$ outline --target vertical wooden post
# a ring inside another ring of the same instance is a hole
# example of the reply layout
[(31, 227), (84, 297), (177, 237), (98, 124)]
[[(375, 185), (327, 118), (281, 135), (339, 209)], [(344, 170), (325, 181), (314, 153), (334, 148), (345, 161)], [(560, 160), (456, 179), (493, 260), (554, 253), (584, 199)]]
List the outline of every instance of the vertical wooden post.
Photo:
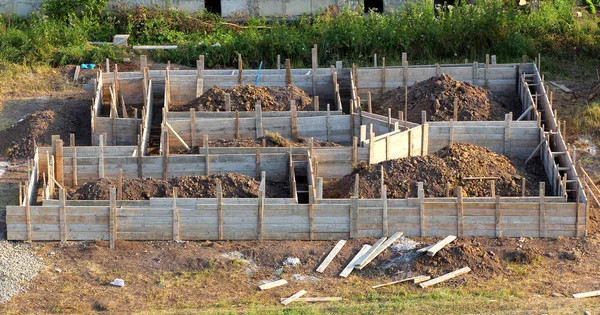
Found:
[(332, 129), (333, 127), (331, 122), (330, 105), (328, 102), (327, 107), (326, 126), (326, 131), (327, 141), (332, 141)]
[(540, 210), (539, 215), (539, 224), (540, 237), (547, 237), (546, 217), (545, 202), (545, 182), (540, 182), (539, 185)]
[(110, 249), (115, 249), (116, 239), (117, 241), (117, 220), (116, 197), (116, 191), (115, 187), (110, 187), (110, 199), (109, 222), (109, 245)]
[(170, 155), (169, 133), (168, 128), (164, 128), (164, 134), (163, 132), (164, 138), (163, 138), (164, 143), (163, 162), (163, 179), (168, 179), (169, 169), (169, 153)]
[(205, 63), (204, 59), (204, 55), (199, 55), (199, 59), (197, 61), (197, 71), (196, 94), (196, 98), (199, 98), (203, 93), (203, 75)]
[(123, 172), (122, 167), (120, 170), (119, 168), (118, 182), (117, 195), (117, 199), (119, 200), (123, 200)]
[(368, 91), (367, 94), (368, 95), (367, 100), (367, 109), (369, 113), (372, 113), (372, 95), (370, 91)]
[(501, 237), (503, 236), (502, 229), (502, 220), (501, 213), (500, 196), (496, 196), (495, 207), (495, 221), (496, 227), (495, 225), (496, 231), (496, 237)]
[[(453, 101), (453, 117), (454, 121), (458, 121), (458, 98), (454, 98)], [(439, 104), (439, 100), (436, 99), (437, 104)]]
[(436, 76), (439, 76), (441, 73), (440, 64), (438, 63), (435, 64), (436, 68)]
[(429, 131), (429, 124), (423, 124), (422, 127), (422, 131), (421, 136), (422, 134), (421, 143), (421, 156), (422, 156), (428, 155), (428, 151)]
[(522, 188), (521, 186), (522, 193), (522, 197), (525, 197), (526, 195), (526, 179), (524, 176), (522, 179)]
[[(317, 95), (317, 81), (318, 61), (318, 55), (317, 46), (316, 43), (312, 49), (312, 95), (315, 96)], [(314, 109), (318, 111), (318, 107)]]
[(313, 110), (315, 111), (319, 111), (320, 109), (319, 96), (317, 95), (316, 94), (313, 98)]
[[(402, 55), (403, 76), (403, 85), (406, 86), (408, 85), (408, 68), (407, 53), (403, 52)], [(407, 115), (406, 117), (408, 117)]]
[(55, 174), (57, 182), (62, 186), (64, 186), (63, 156), (63, 141), (59, 139), (56, 139), (53, 144), (54, 144), (56, 169), (56, 174)]
[(509, 113), (505, 115), (505, 119), (504, 148), (504, 154), (508, 156), (512, 155), (511, 154), (511, 144), (510, 146), (511, 138), (511, 122), (513, 117), (512, 116), (512, 112)]
[(497, 61), (496, 55), (492, 55), (491, 58), (491, 62), (493, 65), (497, 64), (497, 63), (496, 59)]
[(195, 110), (194, 108), (190, 108), (190, 123), (191, 143), (191, 148), (193, 149), (196, 145), (196, 123)]
[(230, 112), (231, 110), (231, 100), (230, 93), (225, 93), (225, 110), (226, 112)]
[(291, 85), (292, 83), (291, 68), (291, 64), (290, 59), (286, 59), (285, 61), (286, 73), (286, 85)]
[(316, 199), (318, 200), (323, 199), (323, 179), (322, 177), (318, 177), (317, 179), (316, 186)]
[(259, 189), (258, 211), (258, 220), (257, 233), (258, 231), (257, 240), (262, 241), (264, 237), (264, 215), (265, 191), (261, 189), (260, 191)]
[(100, 151), (99, 160), (99, 177), (100, 179), (104, 178), (104, 169), (105, 171), (104, 162), (104, 147), (105, 145), (104, 140), (106, 135), (105, 134), (101, 134), (100, 136), (99, 134), (99, 142), (100, 146), (99, 147)]
[(77, 151), (75, 146), (73, 146), (72, 149), (72, 185), (74, 186), (78, 186), (78, 170), (77, 155)]
[(464, 210), (463, 201), (462, 190), (462, 186), (457, 186), (456, 188), (457, 204), (457, 234), (460, 238), (464, 236)]
[(175, 241), (180, 241), (180, 215), (179, 210), (177, 207), (177, 203), (178, 189), (177, 187), (173, 187), (173, 198), (172, 203), (173, 201), (172, 212), (172, 240)]
[(383, 206), (382, 211), (382, 236), (385, 237), (389, 237), (388, 212), (387, 191), (387, 185), (383, 185), (381, 193)]
[(491, 197), (494, 198), (495, 198), (496, 195), (495, 180), (491, 180), (489, 181), (490, 187)]
[(278, 70), (282, 69), (281, 68), (281, 55), (277, 55), (277, 59), (276, 64)]
[(489, 83), (488, 80), (489, 66), (490, 60), (490, 56), (491, 55), (487, 54), (485, 56), (485, 65), (484, 80), (484, 84), (485, 88), (488, 88)]
[(204, 134), (206, 135), (203, 135), (203, 145), (205, 149), (205, 170), (206, 176), (210, 176), (210, 159), (209, 150), (208, 135)]
[(235, 139), (239, 139), (240, 135), (240, 127), (239, 112), (237, 109), (235, 112)]
[(358, 173), (355, 174), (354, 188), (354, 192), (353, 196), (358, 197), (359, 197), (359, 178), (360, 178)]
[(419, 207), (420, 229), (420, 236), (424, 237), (427, 236), (426, 231), (426, 213), (424, 199), (424, 195), (423, 182), (418, 182), (418, 197)]
[(240, 84), (240, 86), (243, 82), (243, 68), (242, 55), (240, 54), (238, 54), (238, 84)]
[[(409, 86), (405, 85), (405, 92), (404, 109), (403, 116), (405, 120), (406, 121), (410, 120), (408, 118), (408, 87)], [(406, 123), (405, 126), (406, 128)]]
[(382, 71), (381, 75), (382, 85), (382, 90), (381, 92), (382, 96), (385, 92), (386, 82), (386, 70), (385, 61), (385, 57), (383, 57), (382, 60)]
[(314, 207), (315, 199), (313, 187), (312, 185), (308, 185), (309, 201), (309, 240), (314, 240)]
[(297, 115), (297, 108), (293, 99), (291, 102), (291, 133), (292, 141), (296, 142), (298, 139), (298, 134)]
[(355, 135), (353, 138), (352, 136), (353, 141), (352, 154), (352, 162), (353, 168), (357, 166), (358, 160), (358, 139)]
[(359, 237), (358, 225), (359, 213), (359, 201), (357, 196), (351, 196), (350, 201), (350, 234), (350, 238), (355, 238)]
[(262, 116), (262, 112), (260, 102), (259, 100), (255, 106), (255, 121), (256, 137), (257, 139), (263, 137), (263, 129)]
[(374, 54), (373, 59), (373, 63), (375, 64), (372, 66), (376, 68), (377, 66), (377, 54)]
[(30, 201), (28, 193), (30, 182), (26, 180), (24, 189), (25, 201), (25, 207), (26, 225), (26, 229), (27, 233), (26, 238), (27, 242), (32, 242), (32, 233), (31, 218), (31, 214)]
[(261, 169), (261, 158), (260, 147), (256, 147), (256, 178), (259, 179), (260, 179)]
[(145, 55), (140, 55), (140, 68), (143, 72), (143, 69), (147, 67), (147, 56)]
[(369, 165), (372, 164), (374, 164), (375, 159), (374, 142), (375, 135), (374, 133), (370, 133), (369, 146)]
[(105, 63), (105, 71), (106, 73), (110, 73), (110, 62), (109, 58), (106, 58)]
[(138, 134), (137, 149), (137, 166), (138, 178), (142, 178), (143, 176), (143, 171), (142, 154), (143, 156), (142, 147), (142, 143), (141, 136), (142, 135)]
[(218, 238), (219, 240), (223, 240), (224, 238), (223, 221), (223, 203), (222, 201), (223, 197), (222, 186), (220, 181), (217, 181), (216, 185), (217, 201), (217, 207), (218, 229)]
[(424, 109), (422, 112), (421, 110), (421, 123), (424, 124), (427, 122), (427, 113)]
[(478, 62), (474, 61), (473, 63), (472, 74), (472, 81), (473, 85), (477, 85), (478, 77)]

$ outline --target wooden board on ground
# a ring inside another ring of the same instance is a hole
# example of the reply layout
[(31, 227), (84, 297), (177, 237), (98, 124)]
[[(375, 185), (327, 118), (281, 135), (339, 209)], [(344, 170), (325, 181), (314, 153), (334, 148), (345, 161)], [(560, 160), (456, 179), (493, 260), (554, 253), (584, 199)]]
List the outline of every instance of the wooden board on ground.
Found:
[[(297, 299), (296, 300), (296, 301), (301, 302), (328, 302), (337, 301), (341, 301), (344, 299), (341, 297), (302, 297)], [(284, 301), (285, 299), (286, 298), (281, 298), (280, 301)]]
[(431, 257), (433, 257), (437, 252), (456, 239), (457, 237), (453, 235), (450, 235), (438, 242), (432, 246), (427, 251), (427, 255)]
[(391, 285), (405, 282), (409, 281), (413, 281), (413, 283), (417, 284), (428, 280), (432, 278), (429, 276), (417, 276), (415, 277), (406, 278), (401, 280), (400, 280), (382, 284), (377, 285), (370, 287), (373, 288), (373, 289)]
[(340, 277), (344, 277), (345, 278), (351, 273), (355, 266), (357, 261), (371, 248), (371, 245), (365, 244), (361, 249), (354, 257), (350, 262), (343, 270), (339, 275)]
[(326, 258), (324, 260), (318, 267), (316, 270), (317, 272), (322, 273), (336, 256), (345, 244), (347, 240), (340, 240), (330, 252)]
[(259, 286), (260, 291), (261, 290), (265, 290), (270, 289), (284, 285), (288, 283), (285, 279), (282, 279), (266, 283)]
[(362, 269), (373, 260), (386, 249), (390, 246), (405, 233), (401, 232), (397, 232), (388, 239), (375, 251), (365, 260), (362, 262), (360, 266), (356, 264), (356, 268), (361, 270)]
[(470, 267), (465, 267), (446, 274), (419, 284), (421, 288), (425, 288), (434, 285), (448, 280), (463, 274), (465, 274), (471, 271)]
[(593, 291), (581, 293), (573, 294), (573, 298), (584, 298), (591, 297), (600, 296), (600, 290), (596, 290), (598, 291)]
[(302, 296), (306, 294), (307, 292), (306, 290), (302, 290), (280, 302), (282, 303), (280, 304), (287, 305), (291, 303), (298, 299)]

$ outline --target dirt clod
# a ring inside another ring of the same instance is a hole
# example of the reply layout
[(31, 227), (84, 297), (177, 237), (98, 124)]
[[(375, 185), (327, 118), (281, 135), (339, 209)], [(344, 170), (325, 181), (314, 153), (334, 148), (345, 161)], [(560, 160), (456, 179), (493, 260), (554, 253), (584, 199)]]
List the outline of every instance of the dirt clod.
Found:
[(450, 183), (452, 195), (455, 186), (463, 186), (463, 196), (491, 196), (489, 180), (473, 180), (468, 178), (477, 177), (496, 177), (496, 193), (503, 196), (517, 196), (521, 194), (521, 181), (522, 177), (509, 159), (488, 149), (465, 143), (458, 143), (443, 148), (436, 153), (425, 156), (416, 156), (386, 161), (357, 170), (338, 181), (335, 181), (324, 187), (324, 195), (328, 198), (347, 198), (353, 194), (354, 188), (355, 174), (359, 173), (359, 198), (380, 198), (381, 167), (383, 167), (384, 177), (384, 184), (388, 186), (387, 197), (397, 199), (413, 197), (417, 197), (417, 182), (423, 182), (425, 197), (444, 197), (446, 192), (446, 183)]
[[(454, 103), (456, 102), (458, 120), (465, 121), (504, 120), (503, 115), (508, 112), (501, 103), (493, 99), (490, 91), (478, 86), (465, 82), (458, 81), (446, 74), (442, 74), (417, 83), (408, 88), (408, 121), (421, 123), (421, 111), (427, 111), (427, 121), (447, 121), (454, 118)], [(395, 89), (388, 91), (384, 94), (379, 104), (374, 104), (373, 112), (383, 115), (387, 115), (387, 109), (391, 107), (393, 117), (398, 117), (398, 111), (404, 111), (405, 97), (405, 87), (401, 86)]]
[[(123, 200), (144, 200), (153, 197), (172, 197), (172, 188), (178, 187), (178, 197), (183, 198), (216, 198), (216, 186), (217, 182), (222, 182), (223, 198), (257, 198), (258, 196), (260, 181), (248, 176), (240, 174), (217, 174), (209, 176), (186, 176), (178, 177), (166, 180), (147, 178), (141, 179), (123, 179)], [(114, 179), (101, 179), (94, 181), (88, 182), (76, 190), (71, 192), (73, 200), (108, 200), (110, 197), (110, 187), (117, 187), (118, 181)], [(278, 184), (267, 182), (265, 193), (267, 197), (289, 197), (288, 191)]]
[(225, 94), (230, 93), (231, 111), (253, 111), (259, 100), (261, 104), (262, 111), (289, 111), (291, 101), (295, 101), (298, 110), (310, 110), (312, 101), (310, 97), (302, 90), (292, 85), (281, 87), (268, 87), (249, 85), (236, 85), (230, 88), (224, 89), (217, 86), (211, 88), (200, 97), (188, 103), (179, 105), (175, 104), (170, 106), (170, 110), (175, 111), (188, 111), (191, 107), (197, 110), (212, 111), (225, 111)]

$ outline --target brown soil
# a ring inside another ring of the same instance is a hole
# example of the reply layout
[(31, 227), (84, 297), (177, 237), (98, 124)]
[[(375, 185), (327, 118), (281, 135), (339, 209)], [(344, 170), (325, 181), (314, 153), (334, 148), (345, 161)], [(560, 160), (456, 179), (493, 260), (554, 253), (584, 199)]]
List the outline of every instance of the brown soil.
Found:
[[(137, 179), (123, 179), (123, 200), (146, 200), (152, 197), (172, 197), (172, 191), (174, 187), (178, 187), (178, 197), (185, 198), (216, 198), (216, 186), (217, 182), (222, 182), (223, 197), (228, 198), (257, 198), (258, 196), (260, 181), (245, 175), (239, 174), (216, 174), (208, 176), (188, 176), (178, 177), (167, 180), (149, 178)], [(88, 182), (77, 189), (71, 189), (72, 198), (75, 200), (108, 200), (110, 197), (110, 188), (117, 186), (119, 180), (111, 179), (102, 179), (94, 181)], [(289, 191), (283, 188), (281, 184), (267, 182), (265, 193), (267, 197), (289, 197)]]
[[(467, 82), (460, 82), (445, 74), (441, 74), (424, 81), (418, 82), (408, 88), (408, 120), (412, 122), (421, 123), (421, 111), (427, 111), (427, 121), (446, 121), (453, 119), (454, 105), (455, 99), (457, 103), (458, 120), (465, 121), (504, 120), (504, 114), (510, 112), (500, 102), (493, 99), (491, 92), (481, 87), (473, 85)], [(385, 93), (379, 103), (374, 104), (373, 111), (378, 114), (387, 115), (387, 109), (392, 108), (392, 117), (398, 117), (398, 111), (404, 111), (405, 97), (405, 87), (401, 86)]]
[[(363, 168), (359, 169), (337, 181), (330, 182), (324, 188), (324, 197), (329, 198), (347, 198), (353, 194), (354, 188), (355, 174), (359, 173), (359, 198), (380, 198), (381, 166), (384, 170), (384, 184), (388, 186), (387, 197), (397, 199), (412, 197), (417, 197), (417, 182), (423, 182), (426, 197), (444, 197), (448, 181), (453, 189), (457, 186), (463, 186), (463, 196), (491, 196), (489, 180), (468, 180), (467, 177), (497, 177), (496, 184), (496, 193), (502, 196), (521, 196), (521, 184), (523, 176), (527, 176), (526, 170), (517, 170), (506, 157), (484, 148), (469, 144), (459, 143), (446, 147), (431, 155), (410, 157), (386, 161), (373, 165), (367, 166), (363, 163)], [(529, 185), (531, 189), (530, 193), (537, 195), (536, 191), (541, 175), (530, 171)]]
[(296, 101), (297, 110), (308, 110), (312, 109), (312, 100), (304, 91), (292, 85), (284, 87), (268, 87), (249, 85), (236, 85), (225, 90), (219, 87), (213, 87), (207, 91), (200, 97), (186, 104), (173, 104), (168, 107), (172, 111), (188, 111), (191, 107), (197, 110), (214, 111), (225, 111), (225, 94), (229, 92), (231, 101), (231, 111), (253, 111), (258, 100), (261, 102), (261, 109), (264, 111), (289, 111), (291, 101)]
[(72, 102), (68, 101), (62, 106), (55, 106), (50, 108), (37, 111), (0, 133), (0, 153), (3, 157), (11, 159), (24, 158), (30, 158), (34, 156), (35, 150), (34, 142), (40, 145), (51, 145), (51, 135), (59, 135), (64, 142), (64, 145), (69, 145), (70, 133), (75, 133), (77, 145), (89, 145), (90, 133), (90, 119), (89, 108), (83, 105), (81, 100), (75, 100)]
[[(266, 135), (257, 139), (252, 138), (236, 139), (218, 139), (209, 141), (209, 147), (243, 147), (247, 148), (256, 147), (309, 147), (309, 141), (301, 137), (298, 138), (298, 141), (294, 142), (281, 136), (279, 133), (273, 133), (267, 132)], [(317, 140), (318, 141), (313, 141), (313, 147), (340, 147), (342, 146), (334, 142), (329, 142)], [(192, 148), (191, 154), (196, 154), (200, 153), (200, 149), (201, 147), (197, 146)], [(184, 150), (177, 153), (189, 153)]]

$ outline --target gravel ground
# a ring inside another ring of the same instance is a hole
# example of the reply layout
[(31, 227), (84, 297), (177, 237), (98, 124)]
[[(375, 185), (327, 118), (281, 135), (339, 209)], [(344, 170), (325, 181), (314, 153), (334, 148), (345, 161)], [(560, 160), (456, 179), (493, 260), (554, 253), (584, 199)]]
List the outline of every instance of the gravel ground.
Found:
[(26, 290), (26, 283), (34, 278), (43, 267), (42, 258), (36, 256), (32, 251), (30, 245), (21, 243), (16, 243), (4, 241), (0, 241), (0, 304), (9, 301), (13, 296)]

